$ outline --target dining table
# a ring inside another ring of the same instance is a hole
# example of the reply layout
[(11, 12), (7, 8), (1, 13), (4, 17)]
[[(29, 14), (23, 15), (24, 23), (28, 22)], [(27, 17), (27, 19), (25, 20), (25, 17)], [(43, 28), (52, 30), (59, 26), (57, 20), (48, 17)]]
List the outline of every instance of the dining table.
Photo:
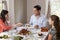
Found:
[[(5, 32), (0, 33), (0, 36), (5, 35), (11, 36), (9, 37), (11, 38), (3, 39), (0, 38), (0, 40), (14, 40), (14, 38), (12, 37), (16, 36), (20, 36), (25, 37), (21, 40), (45, 40), (49, 33), (49, 31), (47, 32), (41, 32), (41, 29), (36, 29), (32, 27), (28, 27), (22, 26), (21, 27), (17, 27)], [(18, 34), (22, 29), (26, 29), (30, 31), (32, 33), (29, 35), (22, 35)], [(38, 33), (42, 33), (43, 35), (42, 36), (38, 36)]]

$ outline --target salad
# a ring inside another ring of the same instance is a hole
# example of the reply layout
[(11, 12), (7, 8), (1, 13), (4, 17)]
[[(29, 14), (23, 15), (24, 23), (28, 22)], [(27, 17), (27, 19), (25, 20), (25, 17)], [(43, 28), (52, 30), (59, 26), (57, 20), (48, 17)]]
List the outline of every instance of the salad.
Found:
[(14, 40), (22, 40), (24, 38), (20, 36), (16, 36), (15, 35)]

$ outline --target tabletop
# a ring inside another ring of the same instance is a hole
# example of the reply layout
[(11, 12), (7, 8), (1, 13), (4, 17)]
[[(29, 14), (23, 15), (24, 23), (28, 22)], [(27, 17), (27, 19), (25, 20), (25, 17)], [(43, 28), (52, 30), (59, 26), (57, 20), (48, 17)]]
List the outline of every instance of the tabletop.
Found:
[[(33, 33), (31, 35), (25, 36), (23, 37), (26, 38), (22, 40), (28, 40), (28, 38), (32, 38), (29, 40), (45, 40), (49, 32), (40, 32), (44, 35), (40, 36), (38, 36), (38, 34), (40, 31), (40, 29), (35, 29), (31, 27), (30, 28), (28, 27), (27, 29), (31, 31)], [(13, 40), (13, 36), (17, 35), (17, 34), (21, 29), (25, 29), (27, 28), (25, 27), (17, 27), (17, 28), (9, 31), (0, 33), (0, 36), (4, 35), (8, 35), (12, 37), (11, 38), (5, 39), (0, 39), (1, 40)]]

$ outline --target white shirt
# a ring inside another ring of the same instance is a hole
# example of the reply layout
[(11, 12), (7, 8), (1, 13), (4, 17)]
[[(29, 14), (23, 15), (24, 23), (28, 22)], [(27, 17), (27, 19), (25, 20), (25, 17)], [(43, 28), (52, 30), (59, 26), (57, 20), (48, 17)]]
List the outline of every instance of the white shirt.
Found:
[(45, 16), (43, 15), (41, 15), (37, 17), (34, 15), (32, 15), (30, 21), (30, 25), (34, 26), (37, 25), (40, 27), (38, 28), (45, 27), (46, 27), (46, 24), (47, 20)]

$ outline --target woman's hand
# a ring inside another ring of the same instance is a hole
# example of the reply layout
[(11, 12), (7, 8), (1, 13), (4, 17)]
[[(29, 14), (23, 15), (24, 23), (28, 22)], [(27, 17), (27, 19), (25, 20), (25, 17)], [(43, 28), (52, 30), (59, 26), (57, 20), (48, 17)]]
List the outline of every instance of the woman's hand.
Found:
[(19, 26), (19, 27), (24, 25), (21, 23), (17, 23), (11, 26), (15, 27)]

